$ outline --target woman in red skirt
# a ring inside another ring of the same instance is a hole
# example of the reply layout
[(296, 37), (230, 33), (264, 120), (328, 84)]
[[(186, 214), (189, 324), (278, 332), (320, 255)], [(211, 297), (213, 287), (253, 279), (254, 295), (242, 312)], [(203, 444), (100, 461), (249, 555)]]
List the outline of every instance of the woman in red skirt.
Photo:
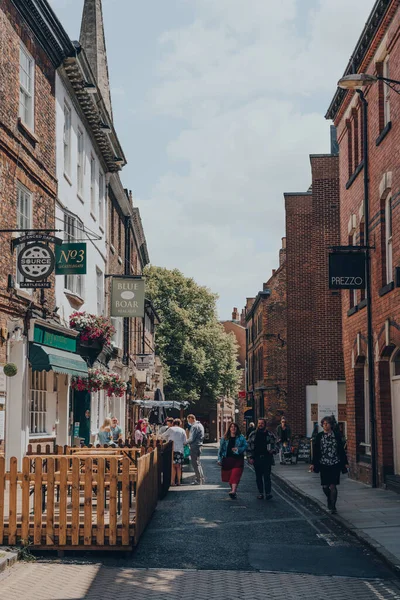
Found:
[(225, 435), (221, 440), (218, 456), (218, 462), (221, 466), (221, 478), (223, 482), (229, 482), (231, 489), (229, 495), (232, 499), (236, 499), (237, 495), (237, 488), (243, 472), (244, 464), (244, 453), (247, 447), (247, 443), (245, 437), (241, 434), (239, 426), (235, 423), (231, 423)]

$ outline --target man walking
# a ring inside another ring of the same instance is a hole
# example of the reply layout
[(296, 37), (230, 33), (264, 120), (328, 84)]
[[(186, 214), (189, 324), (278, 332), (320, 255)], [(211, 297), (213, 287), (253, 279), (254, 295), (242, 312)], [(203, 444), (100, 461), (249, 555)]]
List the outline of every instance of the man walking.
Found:
[(204, 437), (204, 427), (198, 420), (197, 422), (195, 415), (191, 414), (187, 417), (187, 422), (191, 425), (189, 438), (186, 442), (189, 446), (192, 465), (195, 473), (195, 480), (191, 485), (197, 485), (204, 484), (205, 482), (203, 471), (200, 458)]
[(272, 498), (271, 489), (271, 468), (274, 463), (274, 455), (277, 451), (277, 445), (275, 435), (267, 429), (267, 421), (263, 418), (259, 418), (257, 425), (257, 429), (250, 434), (248, 441), (247, 455), (250, 464), (254, 466), (256, 477), (256, 481), (259, 493), (257, 499), (264, 499), (264, 489), (265, 491), (265, 497), (268, 501)]

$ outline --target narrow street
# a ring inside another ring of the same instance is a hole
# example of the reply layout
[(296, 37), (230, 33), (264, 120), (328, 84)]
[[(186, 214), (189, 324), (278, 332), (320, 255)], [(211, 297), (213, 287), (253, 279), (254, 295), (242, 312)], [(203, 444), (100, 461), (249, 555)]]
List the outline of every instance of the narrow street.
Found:
[[(15, 600), (29, 593), (29, 600), (77, 600), (114, 597), (121, 600), (145, 597), (149, 600), (173, 600), (187, 596), (195, 599), (239, 598), (251, 600), (265, 599), (339, 598), (393, 600), (400, 598), (400, 589), (392, 572), (352, 536), (338, 526), (324, 511), (316, 509), (274, 482), (273, 501), (257, 501), (254, 474), (249, 467), (245, 469), (237, 501), (228, 499), (225, 487), (220, 483), (215, 448), (206, 447), (202, 457), (208, 483), (202, 487), (187, 485), (171, 490), (166, 499), (160, 503), (137, 551), (129, 557), (118, 558), (110, 554), (70, 555), (64, 559), (41, 557), (35, 562), (19, 564), (0, 575), (0, 600)], [(186, 472), (185, 481), (189, 483), (193, 476)]]

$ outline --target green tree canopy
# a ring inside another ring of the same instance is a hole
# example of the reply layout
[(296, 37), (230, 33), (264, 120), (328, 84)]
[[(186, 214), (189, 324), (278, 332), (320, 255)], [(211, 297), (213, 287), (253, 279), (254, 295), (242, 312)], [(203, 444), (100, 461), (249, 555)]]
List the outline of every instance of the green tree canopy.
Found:
[(156, 333), (156, 351), (163, 363), (164, 369), (165, 392), (167, 399), (198, 401), (201, 397), (213, 401), (226, 394), (233, 396), (237, 391), (240, 377), (237, 359), (238, 351), (236, 339), (233, 334), (227, 334), (217, 318), (216, 304), (217, 296), (204, 287), (200, 286), (191, 278), (187, 278), (177, 269), (172, 270), (151, 266), (145, 269), (146, 285), (146, 296), (152, 301), (161, 320)]

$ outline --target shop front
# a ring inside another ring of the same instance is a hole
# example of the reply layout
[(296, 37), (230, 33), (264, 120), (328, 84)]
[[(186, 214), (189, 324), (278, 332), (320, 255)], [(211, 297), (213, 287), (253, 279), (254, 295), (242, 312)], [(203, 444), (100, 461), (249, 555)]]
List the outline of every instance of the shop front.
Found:
[(17, 374), (11, 378), (7, 378), (6, 431), (6, 457), (16, 456), (19, 462), (25, 454), (28, 444), (67, 444), (69, 440), (70, 410), (70, 381), (73, 376), (84, 377), (87, 373), (87, 363), (77, 352), (77, 337), (75, 333), (56, 324), (36, 320), (31, 322), (28, 338), (22, 335), (20, 339), (11, 341), (9, 351), (9, 360), (17, 366)]

